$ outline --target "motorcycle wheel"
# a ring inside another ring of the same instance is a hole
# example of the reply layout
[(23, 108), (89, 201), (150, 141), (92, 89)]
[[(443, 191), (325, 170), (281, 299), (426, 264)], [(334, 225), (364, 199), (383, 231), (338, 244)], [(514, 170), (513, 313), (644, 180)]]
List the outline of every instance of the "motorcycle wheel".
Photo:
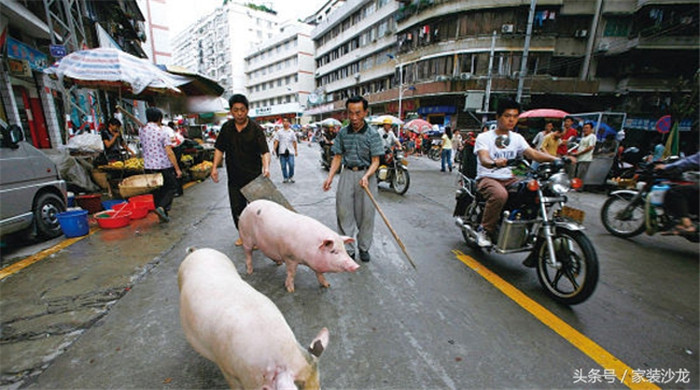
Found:
[(605, 202), (601, 210), (601, 220), (603, 225), (607, 231), (616, 236), (626, 238), (632, 237), (640, 234), (645, 231), (646, 227), (645, 220), (645, 212), (644, 203), (640, 201), (635, 204), (630, 215), (622, 218), (621, 214), (633, 198), (632, 194), (624, 193), (610, 196)]
[(410, 183), (410, 179), (409, 172), (404, 169), (398, 168), (393, 172), (391, 184), (392, 189), (398, 194), (402, 195), (408, 190)]
[(434, 160), (435, 161), (439, 161), (441, 158), (441, 149), (435, 148), (431, 148), (428, 155), (430, 159)]
[(556, 301), (568, 305), (577, 304), (583, 302), (591, 296), (596, 287), (599, 274), (599, 267), (596, 253), (591, 241), (581, 232), (557, 227), (553, 240), (557, 261), (562, 264), (559, 269), (552, 267), (548, 262), (549, 252), (546, 244), (540, 245), (537, 255), (537, 272), (539, 281), (547, 294)]

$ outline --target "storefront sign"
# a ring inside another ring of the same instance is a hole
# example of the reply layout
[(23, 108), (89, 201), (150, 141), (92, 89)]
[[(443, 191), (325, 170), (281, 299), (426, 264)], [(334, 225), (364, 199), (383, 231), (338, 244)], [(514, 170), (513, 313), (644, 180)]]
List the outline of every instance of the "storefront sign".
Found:
[(266, 107), (255, 108), (255, 115), (253, 116), (258, 116), (270, 114), (272, 110), (272, 108), (268, 106)]
[(456, 106), (428, 106), (426, 107), (421, 107), (418, 111), (419, 115), (442, 114), (452, 114), (456, 113)]
[(41, 71), (48, 66), (48, 57), (41, 52), (11, 37), (7, 37), (7, 55), (9, 59), (23, 60), (27, 61), (30, 68), (39, 71)]
[[(658, 131), (656, 126), (658, 121), (657, 119), (637, 118), (628, 118), (625, 123), (625, 128), (634, 129), (644, 130), (649, 131)], [(692, 120), (688, 119), (680, 120), (679, 127), (679, 131), (690, 131), (692, 127)]]
[[(402, 100), (402, 113), (412, 112), (417, 110), (419, 106), (417, 100), (410, 99), (412, 100)], [(398, 113), (398, 102), (391, 102), (386, 105), (386, 112), (393, 113)]]
[(66, 49), (64, 45), (55, 45), (51, 44), (49, 47), (50, 53), (54, 58), (61, 58), (66, 56)]
[(15, 76), (29, 77), (33, 76), (28, 62), (24, 60), (8, 59), (8, 63), (9, 73)]

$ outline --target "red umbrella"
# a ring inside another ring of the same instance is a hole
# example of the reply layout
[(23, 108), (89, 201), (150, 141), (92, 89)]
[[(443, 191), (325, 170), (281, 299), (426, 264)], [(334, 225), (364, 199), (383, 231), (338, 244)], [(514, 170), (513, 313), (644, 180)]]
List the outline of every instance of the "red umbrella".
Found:
[(422, 119), (414, 119), (404, 124), (403, 128), (416, 133), (423, 133), (429, 131), (433, 129), (433, 125), (426, 121)]
[(551, 118), (562, 119), (570, 114), (562, 110), (554, 109), (550, 109), (544, 108), (542, 109), (535, 109), (523, 112), (519, 115), (519, 119), (524, 118)]

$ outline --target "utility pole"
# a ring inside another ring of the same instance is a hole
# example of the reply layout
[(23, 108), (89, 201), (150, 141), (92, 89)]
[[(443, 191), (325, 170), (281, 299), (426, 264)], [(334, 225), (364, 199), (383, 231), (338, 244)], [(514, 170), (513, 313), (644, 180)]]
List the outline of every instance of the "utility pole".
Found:
[(597, 0), (595, 12), (590, 29), (588, 41), (587, 40), (586, 52), (580, 76), (580, 80), (587, 80), (589, 77), (589, 72), (591, 61), (594, 43), (595, 43), (596, 33), (602, 10), (603, 0)]
[(493, 64), (495, 52), (495, 46), (497, 35), (497, 33), (494, 29), (492, 36), (488, 69), (486, 91), (485, 90), (484, 114), (482, 120), (484, 123), (487, 119), (487, 113), (490, 108), (490, 100), (492, 85), (492, 74)]
[(531, 0), (528, 18), (528, 21), (524, 46), (520, 73), (516, 98), (516, 100), (519, 104), (521, 101), (524, 84), (524, 79), (527, 73), (527, 63), (533, 25), (535, 11), (536, 5), (536, 0)]

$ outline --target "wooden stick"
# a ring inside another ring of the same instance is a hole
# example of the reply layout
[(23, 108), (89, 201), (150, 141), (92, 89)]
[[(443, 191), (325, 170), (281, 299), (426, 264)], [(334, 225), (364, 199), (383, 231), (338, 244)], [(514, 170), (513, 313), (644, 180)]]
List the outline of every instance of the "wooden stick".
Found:
[(408, 253), (406, 248), (391, 225), (387, 218), (379, 206), (377, 202), (368, 187), (362, 187), (368, 195), (373, 204), (379, 213), (395, 239), (399, 245), (406, 257), (409, 262), (414, 269), (417, 269), (415, 264), (412, 259)]
[(127, 111), (122, 108), (122, 107), (118, 105), (117, 104), (116, 109), (127, 115), (127, 117), (136, 123), (139, 127), (143, 127), (144, 124), (137, 118), (133, 115)]

